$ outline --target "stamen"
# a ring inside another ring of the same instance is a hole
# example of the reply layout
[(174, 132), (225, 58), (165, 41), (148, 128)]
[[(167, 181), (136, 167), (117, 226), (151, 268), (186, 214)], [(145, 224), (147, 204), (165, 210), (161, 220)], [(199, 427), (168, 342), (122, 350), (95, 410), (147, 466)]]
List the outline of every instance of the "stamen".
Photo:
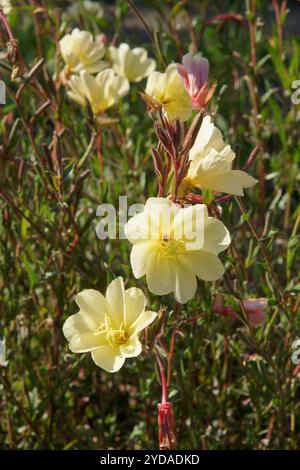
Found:
[(166, 258), (171, 259), (175, 259), (179, 256), (185, 253), (185, 244), (183, 240), (177, 240), (164, 234), (160, 240), (159, 241), (159, 250), (158, 257), (159, 259)]

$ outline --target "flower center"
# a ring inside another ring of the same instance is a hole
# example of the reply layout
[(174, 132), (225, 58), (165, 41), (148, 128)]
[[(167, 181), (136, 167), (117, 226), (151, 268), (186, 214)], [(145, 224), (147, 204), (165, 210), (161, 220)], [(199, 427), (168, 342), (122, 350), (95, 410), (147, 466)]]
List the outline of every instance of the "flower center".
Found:
[(102, 322), (94, 333), (94, 335), (101, 335), (106, 334), (106, 337), (108, 342), (112, 347), (123, 344), (127, 342), (129, 338), (129, 335), (123, 326), (123, 321), (121, 324), (119, 329), (114, 329), (108, 316), (106, 316), (105, 320)]
[(107, 339), (110, 345), (113, 346), (119, 345), (123, 344), (127, 342), (129, 337), (128, 333), (121, 327), (121, 329), (117, 330), (110, 329), (107, 333)]
[(161, 239), (159, 241), (159, 247), (158, 258), (160, 259), (162, 258), (175, 259), (179, 256), (185, 253), (185, 244), (183, 240), (177, 240), (167, 235), (163, 235)]

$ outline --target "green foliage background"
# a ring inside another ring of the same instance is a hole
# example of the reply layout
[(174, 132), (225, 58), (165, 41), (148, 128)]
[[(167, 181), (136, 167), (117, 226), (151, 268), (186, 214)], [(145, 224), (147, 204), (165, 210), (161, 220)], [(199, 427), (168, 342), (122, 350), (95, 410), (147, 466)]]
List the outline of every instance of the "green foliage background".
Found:
[[(129, 262), (130, 246), (126, 240), (101, 241), (95, 236), (97, 206), (101, 203), (118, 204), (118, 195), (128, 195), (129, 203), (144, 202), (147, 197), (156, 195), (156, 182), (151, 157), (151, 146), (157, 144), (151, 120), (138, 93), (146, 83), (131, 84), (131, 92), (109, 115), (120, 119), (118, 124), (102, 130), (105, 177), (102, 181), (99, 161), (92, 138), (93, 130), (88, 112), (67, 99), (64, 88), (54, 93), (51, 77), (63, 65), (57, 50), (57, 40), (75, 26), (127, 42), (133, 47), (145, 45), (151, 56), (156, 57), (159, 70), (163, 70), (156, 45), (152, 43), (126, 1), (103, 2), (104, 19), (82, 12), (76, 19), (67, 15), (67, 2), (21, 1), (8, 18), (25, 61), (31, 69), (41, 56), (46, 60), (35, 76), (52, 104), (32, 121), (32, 117), (43, 102), (35, 85), (27, 84), (17, 105), (11, 97), (0, 110), (0, 335), (6, 338), (8, 367), (0, 369), (0, 448), (37, 449), (157, 449), (157, 404), (160, 400), (160, 386), (153, 351), (127, 362), (119, 373), (110, 375), (97, 368), (88, 354), (70, 354), (61, 330), (64, 320), (77, 309), (72, 296), (84, 287), (102, 290), (115, 276), (122, 275), (129, 283), (143, 288), (153, 309), (166, 304), (171, 312), (163, 341), (168, 344), (174, 324), (172, 296), (160, 298), (149, 296), (143, 280), (135, 281)], [(236, 201), (232, 199), (223, 204), (222, 219), (232, 234), (233, 244), (222, 257), (227, 269), (226, 278), (215, 284), (199, 282), (197, 297), (183, 308), (175, 350), (170, 396), (175, 411), (178, 446), (182, 449), (297, 449), (300, 444), (299, 376), (296, 366), (291, 363), (292, 341), (300, 337), (299, 310), (299, 192), (299, 106), (291, 102), (293, 80), (299, 80), (300, 39), (293, 33), (293, 15), (300, 17), (300, 3), (287, 2), (291, 12), (276, 24), (271, 2), (263, 1), (155, 1), (135, 2), (152, 28), (155, 23), (160, 50), (167, 62), (179, 61), (194, 43), (210, 63), (210, 79), (219, 83), (210, 111), (237, 154), (238, 167), (242, 168), (255, 145), (259, 144), (262, 150), (248, 172), (260, 179), (260, 184), (248, 191), (243, 200), (247, 213), (242, 216)], [(267, 297), (269, 306), (266, 324), (251, 331), (239, 321), (216, 315), (212, 309), (212, 300), (217, 292), (223, 293), (227, 303), (237, 307), (236, 298)], [(53, 151), (53, 131), (60, 131), (57, 150), (62, 172), (60, 177), (47, 160), (43, 143)], [(25, 77), (10, 81), (11, 63), (2, 56), (0, 67), (1, 77), (14, 95)], [(242, 15), (244, 22), (207, 23), (212, 17), (230, 11)], [(256, 60), (251, 59), (249, 25), (256, 25), (255, 40)], [(176, 29), (177, 14), (191, 22), (188, 28)], [(255, 240), (247, 222), (250, 217), (260, 237)], [(260, 248), (265, 247), (272, 265), (271, 272)], [(2, 52), (7, 40), (5, 30), (1, 28)], [(280, 291), (274, 282), (274, 274), (279, 279)]]

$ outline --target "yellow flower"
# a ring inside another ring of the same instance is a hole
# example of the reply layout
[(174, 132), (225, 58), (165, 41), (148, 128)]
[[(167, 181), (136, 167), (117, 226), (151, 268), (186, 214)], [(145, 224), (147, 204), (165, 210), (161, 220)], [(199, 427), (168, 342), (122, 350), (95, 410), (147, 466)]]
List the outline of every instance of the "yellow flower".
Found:
[(185, 303), (194, 296), (197, 285), (196, 277), (208, 281), (214, 281), (222, 277), (224, 268), (217, 255), (226, 249), (230, 243), (230, 236), (228, 231), (221, 221), (208, 216), (207, 207), (200, 204), (184, 208), (174, 204), (170, 200), (162, 198), (149, 198), (146, 203), (144, 211), (132, 217), (125, 227), (126, 236), (133, 245), (131, 253), (131, 264), (135, 278), (140, 278), (145, 275), (149, 290), (155, 294), (162, 295), (172, 292), (180, 303)]
[(156, 64), (154, 59), (149, 58), (146, 49), (142, 48), (135, 48), (131, 50), (128, 44), (123, 43), (117, 48), (112, 45), (109, 49), (113, 65), (112, 64), (113, 68), (118, 75), (122, 76), (127, 77), (129, 81), (138, 82), (147, 77), (155, 70)]
[(158, 313), (151, 311), (145, 311), (146, 299), (141, 289), (131, 288), (125, 290), (122, 277), (118, 277), (108, 285), (105, 298), (100, 292), (92, 289), (84, 290), (75, 297), (76, 302), (80, 308), (79, 312), (69, 317), (63, 325), (63, 332), (69, 343), (69, 347), (72, 352), (79, 353), (90, 352), (95, 363), (103, 369), (109, 372), (117, 372), (123, 365), (126, 358), (135, 357), (141, 353), (142, 347), (139, 338), (141, 331), (153, 322)]
[(83, 70), (90, 73), (96, 73), (107, 67), (107, 63), (101, 60), (105, 53), (105, 48), (104, 44), (95, 42), (91, 33), (87, 31), (82, 31), (77, 28), (75, 28), (71, 33), (66, 35), (59, 41), (61, 53), (65, 62), (67, 71), (77, 73)]
[(68, 96), (85, 107), (87, 99), (89, 103), (94, 114), (98, 114), (103, 112), (110, 107), (116, 104), (120, 99), (129, 92), (129, 83), (127, 79), (123, 77), (117, 77), (112, 69), (107, 69), (100, 72), (95, 76), (93, 76), (82, 70), (79, 75), (73, 75), (69, 81), (70, 90), (68, 92)]
[(230, 194), (244, 196), (243, 188), (248, 188), (257, 183), (257, 180), (243, 171), (239, 170), (232, 170), (232, 163), (236, 156), (229, 145), (226, 145), (220, 131), (211, 121), (210, 116), (205, 116), (194, 144), (190, 151), (189, 158), (191, 162), (187, 176), (183, 183), (183, 187), (195, 187), (206, 188), (214, 191), (223, 192)]
[(164, 112), (171, 121), (176, 117), (185, 122), (190, 116), (192, 112), (192, 105), (190, 97), (186, 91), (183, 83), (179, 75), (175, 64), (170, 64), (164, 73), (156, 72), (152, 72), (148, 79), (145, 92), (153, 98), (158, 104), (162, 106)]

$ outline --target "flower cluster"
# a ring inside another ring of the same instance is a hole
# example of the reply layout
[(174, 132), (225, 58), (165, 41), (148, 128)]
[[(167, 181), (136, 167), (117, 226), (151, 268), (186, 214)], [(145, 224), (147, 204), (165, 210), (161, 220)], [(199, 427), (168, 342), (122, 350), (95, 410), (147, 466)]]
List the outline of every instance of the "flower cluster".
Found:
[[(196, 295), (198, 280), (213, 282), (221, 279), (225, 271), (224, 262), (218, 257), (231, 243), (230, 233), (220, 218), (222, 211), (218, 204), (219, 193), (225, 193), (227, 197), (244, 195), (244, 190), (253, 186), (257, 181), (245, 171), (233, 168), (236, 155), (229, 144), (225, 143), (221, 132), (214, 124), (212, 118), (206, 111), (217, 86), (209, 82), (209, 65), (207, 59), (186, 54), (182, 60), (182, 64), (169, 64), (164, 72), (155, 71), (155, 60), (148, 58), (146, 50), (139, 48), (130, 49), (124, 42), (118, 48), (112, 45), (106, 50), (103, 40), (94, 40), (90, 33), (76, 29), (60, 40), (61, 52), (65, 62), (64, 78), (67, 84), (69, 97), (83, 106), (88, 102), (93, 115), (102, 114), (129, 91), (129, 81), (138, 82), (148, 76), (145, 92), (141, 94), (155, 120), (154, 127), (158, 142), (156, 147), (152, 149), (154, 168), (158, 184), (158, 196), (148, 198), (143, 210), (132, 217), (125, 227), (125, 234), (132, 247), (130, 258), (133, 274), (136, 279), (145, 278), (149, 291), (158, 296), (173, 295), (177, 305), (184, 304)], [(63, 331), (71, 350), (76, 353), (90, 352), (95, 364), (109, 372), (116, 372), (123, 366), (125, 359), (138, 356), (142, 350), (140, 335), (159, 315), (155, 312), (146, 310), (146, 297), (141, 289), (134, 287), (125, 290), (123, 278), (119, 277), (108, 286), (105, 297), (98, 291), (89, 289), (81, 292), (75, 298), (80, 310), (65, 321)], [(175, 445), (174, 416), (171, 403), (167, 399), (167, 388), (162, 361), (156, 349), (158, 365), (161, 373), (162, 397), (158, 413), (159, 435), (161, 448), (170, 448)], [(256, 326), (264, 321), (266, 303), (262, 299), (249, 299), (240, 303), (249, 326)], [(240, 314), (229, 306), (224, 306), (222, 298), (219, 294), (212, 307), (216, 313), (238, 319)], [(209, 202), (205, 197), (207, 190), (210, 195)], [(154, 334), (153, 349), (156, 341)]]
[(74, 28), (70, 34), (66, 34), (59, 42), (61, 54), (65, 64), (60, 80), (67, 86), (69, 97), (84, 107), (88, 103), (94, 115), (102, 114), (109, 108), (114, 105), (129, 92), (129, 82), (139, 82), (155, 70), (156, 64), (154, 59), (148, 58), (147, 51), (143, 48), (130, 49), (128, 44), (122, 43), (118, 48), (114, 46), (106, 47), (106, 39), (100, 35), (94, 39), (91, 33)]

